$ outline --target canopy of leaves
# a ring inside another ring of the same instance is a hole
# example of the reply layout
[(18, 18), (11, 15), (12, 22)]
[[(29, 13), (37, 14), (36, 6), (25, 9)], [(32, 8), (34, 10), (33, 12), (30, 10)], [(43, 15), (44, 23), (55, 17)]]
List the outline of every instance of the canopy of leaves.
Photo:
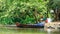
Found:
[(40, 15), (46, 16), (46, 14), (45, 14), (47, 11), (47, 3), (50, 1), (46, 0), (47, 1), (43, 0), (0, 0), (0, 22), (6, 24), (11, 24), (15, 22), (19, 22), (23, 24), (30, 23), (35, 23), (40, 17)]

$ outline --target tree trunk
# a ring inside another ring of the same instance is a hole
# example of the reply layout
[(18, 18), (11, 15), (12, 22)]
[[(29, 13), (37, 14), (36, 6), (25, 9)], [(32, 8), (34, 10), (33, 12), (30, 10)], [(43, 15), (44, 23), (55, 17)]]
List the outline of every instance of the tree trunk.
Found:
[(38, 23), (37, 14), (37, 12), (35, 8), (34, 14), (36, 22), (37, 23)]

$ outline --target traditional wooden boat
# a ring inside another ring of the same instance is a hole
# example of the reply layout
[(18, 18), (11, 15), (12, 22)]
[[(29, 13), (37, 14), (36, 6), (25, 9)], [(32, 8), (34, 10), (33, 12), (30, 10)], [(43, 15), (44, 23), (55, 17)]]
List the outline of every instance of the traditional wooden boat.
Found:
[(24, 24), (16, 23), (16, 26), (22, 28), (44, 28), (44, 24), (39, 23), (41, 24)]

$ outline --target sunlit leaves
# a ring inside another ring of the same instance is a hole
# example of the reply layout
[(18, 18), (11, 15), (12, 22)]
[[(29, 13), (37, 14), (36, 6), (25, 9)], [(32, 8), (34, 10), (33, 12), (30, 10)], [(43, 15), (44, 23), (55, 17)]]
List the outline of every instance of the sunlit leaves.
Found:
[[(46, 13), (47, 9), (47, 6), (48, 0), (47, 1), (41, 0), (0, 0), (0, 11), (3, 11), (1, 12), (0, 13), (0, 17), (1, 19), (4, 18), (6, 19), (6, 20), (7, 21), (3, 20), (5, 22), (11, 21), (12, 20), (11, 17), (14, 19), (15, 19), (15, 17), (20, 19), (20, 23), (30, 23), (28, 22), (33, 23), (35, 23), (37, 18), (38, 19), (39, 19), (40, 16), (38, 15)], [(7, 19), (11, 19), (9, 20), (7, 20)], [(13, 20), (12, 22), (14, 22)], [(43, 16), (44, 16), (44, 15), (43, 14)], [(38, 16), (39, 17), (37, 17), (37, 16)], [(7, 17), (8, 17), (9, 18), (7, 18)]]

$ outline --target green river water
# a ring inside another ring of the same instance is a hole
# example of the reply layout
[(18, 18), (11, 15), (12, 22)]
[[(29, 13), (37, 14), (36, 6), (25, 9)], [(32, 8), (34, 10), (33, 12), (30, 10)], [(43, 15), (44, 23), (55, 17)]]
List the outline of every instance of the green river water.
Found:
[(1, 28), (0, 26), (0, 34), (60, 34), (59, 30), (57, 33), (57, 31), (55, 32), (49, 32), (43, 30), (45, 29), (35, 28), (12, 28), (8, 27), (10, 28), (4, 27)]

